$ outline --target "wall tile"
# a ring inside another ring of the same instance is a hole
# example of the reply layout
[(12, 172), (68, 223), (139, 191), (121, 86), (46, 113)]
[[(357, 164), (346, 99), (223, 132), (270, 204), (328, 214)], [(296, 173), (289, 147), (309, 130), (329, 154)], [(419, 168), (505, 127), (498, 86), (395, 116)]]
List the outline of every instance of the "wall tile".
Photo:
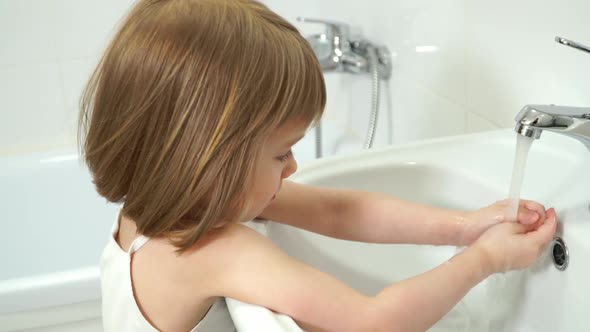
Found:
[(52, 12), (53, 12), (53, 2), (41, 0), (2, 0), (0, 3), (0, 67), (11, 65), (35, 62), (47, 62), (55, 59), (56, 55), (54, 24)]
[(133, 2), (130, 0), (103, 0), (99, 1), (89, 0), (52, 0), (52, 10), (54, 17), (56, 50), (58, 58), (62, 59), (67, 58), (75, 58), (92, 56), (96, 56), (102, 53), (112, 35), (116, 30), (117, 25), (127, 12)]
[(416, 68), (417, 80), (423, 88), (431, 91), (460, 105), (466, 105), (465, 89), (464, 43), (465, 37), (465, 13), (463, 0), (455, 0), (451, 1), (433, 1), (422, 7), (420, 11), (416, 11), (412, 20), (410, 40), (407, 44), (406, 54), (409, 58), (409, 62), (415, 62), (410, 67)]
[(472, 112), (466, 112), (466, 132), (471, 133), (491, 130), (498, 129), (501, 127), (489, 121), (477, 114)]
[(2, 104), (0, 110), (0, 153), (13, 153), (21, 150), (28, 151), (63, 145), (71, 138), (67, 135), (67, 117), (64, 112), (64, 100), (57, 63), (49, 64), (32, 64), (0, 69), (0, 100)]
[[(588, 73), (590, 69), (590, 55), (554, 43), (553, 37), (558, 34), (590, 45), (586, 15), (590, 8), (590, 3), (584, 0), (570, 0), (561, 3), (549, 0), (498, 1), (468, 0), (402, 0), (394, 2), (367, 0), (361, 5), (355, 1), (263, 0), (268, 6), (293, 23), (306, 35), (324, 31), (322, 25), (301, 23), (294, 20), (298, 16), (329, 19), (350, 24), (352, 39), (361, 35), (370, 40), (389, 47), (393, 55), (394, 70), (392, 79), (382, 92), (376, 146), (400, 143), (432, 137), (512, 126), (514, 116), (526, 103), (550, 103), (579, 106), (590, 105)], [(115, 29), (116, 24), (127, 11), (133, 0), (0, 0), (0, 84), (1, 136), (0, 151), (40, 148), (75, 141), (74, 132), (79, 94), (91, 68)], [(353, 141), (364, 141), (370, 109), (371, 84), (369, 75), (356, 76), (330, 73), (325, 76), (328, 86), (327, 133), (337, 138), (339, 130)], [(421, 46), (435, 46), (434, 52), (416, 52)], [(313, 141), (307, 149), (313, 151)]]
[(77, 125), (79, 113), (79, 103), (82, 91), (94, 69), (98, 62), (98, 58), (90, 57), (91, 58), (86, 58), (70, 60), (65, 60), (59, 63), (60, 74), (62, 81), (64, 91), (65, 103), (64, 114), (66, 122), (63, 124), (67, 129), (68, 136), (75, 140), (77, 132)]
[(417, 86), (409, 87), (401, 91), (394, 91), (393, 96), (393, 139), (394, 143), (401, 143), (424, 139), (450, 135), (458, 135), (465, 132), (466, 122), (466, 117), (464, 109), (459, 105), (451, 101), (429, 91)]
[(590, 69), (590, 56), (558, 44), (553, 41), (555, 35), (562, 35), (590, 45), (590, 35), (582, 32), (588, 29), (587, 13), (590, 8), (590, 2), (579, 0), (571, 0), (566, 3), (547, 0), (537, 1), (530, 0), (515, 2), (505, 0), (493, 2), (479, 1), (466, 1), (467, 23), (468, 27), (466, 57), (468, 69), (466, 78), (467, 84), (468, 106), (479, 115), (503, 126), (511, 126), (515, 115), (525, 104), (546, 103), (578, 105), (590, 105), (588, 73)]

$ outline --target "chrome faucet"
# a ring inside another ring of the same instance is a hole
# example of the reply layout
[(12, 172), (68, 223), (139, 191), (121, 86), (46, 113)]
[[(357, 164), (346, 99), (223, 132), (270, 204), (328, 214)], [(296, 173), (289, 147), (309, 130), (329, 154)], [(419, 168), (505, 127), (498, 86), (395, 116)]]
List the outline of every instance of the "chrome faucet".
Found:
[[(518, 134), (528, 137), (538, 139), (543, 131), (546, 130), (570, 136), (579, 140), (590, 150), (590, 107), (577, 107), (550, 105), (525, 105), (515, 118), (516, 123), (515, 130)], [(573, 47), (579, 50), (590, 53), (590, 47), (556, 36), (555, 41), (561, 44)]]
[(544, 129), (545, 130), (568, 135), (579, 140), (583, 143), (590, 149), (590, 107), (574, 107), (550, 105), (526, 105), (518, 114), (515, 119), (517, 123), (514, 130), (521, 135), (538, 139)]
[(312, 47), (324, 72), (342, 71), (357, 74), (370, 72), (370, 67), (369, 48), (374, 48), (378, 61), (378, 71), (380, 79), (389, 79), (392, 71), (391, 56), (389, 50), (384, 46), (377, 46), (366, 40), (351, 40), (349, 37), (349, 28), (348, 24), (328, 20), (297, 17), (298, 21), (302, 22), (322, 24), (326, 26), (326, 32), (309, 36), (308, 40)]

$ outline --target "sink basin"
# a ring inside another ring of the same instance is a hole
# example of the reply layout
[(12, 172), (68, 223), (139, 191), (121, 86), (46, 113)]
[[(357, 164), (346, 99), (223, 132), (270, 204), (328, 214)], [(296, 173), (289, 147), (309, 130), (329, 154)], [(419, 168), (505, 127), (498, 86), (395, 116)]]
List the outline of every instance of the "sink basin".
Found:
[[(590, 155), (582, 144), (572, 139), (551, 133), (544, 133), (541, 139), (534, 142), (530, 152), (522, 190), (522, 197), (539, 201), (548, 207), (555, 206), (559, 219), (558, 236), (564, 240), (569, 251), (569, 265), (563, 272), (554, 267), (550, 246), (536, 264), (527, 270), (492, 276), (472, 289), (460, 303), (429, 331), (520, 331), (524, 332), (575, 331), (587, 330), (590, 325), (590, 283), (590, 265), (585, 263), (590, 260), (590, 178), (586, 171), (590, 165)], [(422, 203), (457, 209), (475, 209), (505, 198), (508, 192), (516, 143), (515, 135), (511, 129), (439, 139), (400, 146), (377, 149), (347, 156), (323, 159), (303, 168), (292, 177), (294, 181), (327, 187), (360, 189), (381, 192)], [(317, 268), (333, 275), (357, 290), (366, 294), (375, 294), (387, 285), (426, 271), (444, 262), (456, 253), (459, 248), (446, 246), (390, 245), (361, 243), (333, 239), (270, 221), (263, 225), (253, 225), (289, 254)], [(226, 300), (238, 331), (302, 331), (291, 318), (260, 307), (231, 299)]]

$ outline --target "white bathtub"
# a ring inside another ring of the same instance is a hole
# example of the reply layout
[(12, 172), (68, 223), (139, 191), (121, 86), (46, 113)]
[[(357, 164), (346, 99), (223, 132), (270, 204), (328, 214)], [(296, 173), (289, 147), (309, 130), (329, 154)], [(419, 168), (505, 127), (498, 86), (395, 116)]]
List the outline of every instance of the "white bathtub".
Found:
[(111, 205), (95, 193), (90, 177), (86, 169), (80, 165), (75, 150), (61, 150), (48, 153), (0, 158), (0, 219), (2, 227), (3, 239), (0, 245), (0, 331), (102, 331), (100, 316), (100, 287), (98, 261), (118, 209), (116, 205)]

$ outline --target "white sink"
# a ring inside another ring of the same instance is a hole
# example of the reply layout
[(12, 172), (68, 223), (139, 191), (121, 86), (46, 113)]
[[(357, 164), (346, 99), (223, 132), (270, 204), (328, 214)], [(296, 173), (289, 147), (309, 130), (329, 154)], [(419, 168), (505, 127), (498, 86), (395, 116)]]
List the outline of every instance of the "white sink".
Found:
[[(553, 266), (550, 247), (536, 265), (525, 271), (492, 276), (476, 287), (430, 331), (499, 331), (503, 327), (507, 331), (545, 332), (554, 331), (587, 331), (590, 325), (590, 235), (590, 177), (587, 170), (590, 165), (590, 153), (578, 141), (551, 133), (543, 133), (542, 138), (534, 142), (530, 152), (521, 197), (539, 201), (548, 207), (555, 206), (560, 222), (557, 235), (563, 238), (569, 250), (570, 262), (566, 270), (560, 271)], [(511, 129), (440, 139), (401, 146), (373, 150), (352, 155), (321, 160), (302, 169), (293, 176), (294, 181), (329, 187), (361, 189), (386, 193), (407, 199), (438, 206), (460, 209), (475, 209), (505, 198), (508, 192), (516, 142), (515, 135)], [(337, 240), (268, 221), (262, 232), (289, 254), (335, 276), (359, 291), (368, 294), (375, 294), (389, 284), (426, 271), (450, 258), (458, 249), (454, 247), (418, 246), (410, 245), (378, 245)], [(274, 313), (264, 308), (228, 299), (228, 306), (239, 332), (260, 331), (301, 331), (289, 317)]]

